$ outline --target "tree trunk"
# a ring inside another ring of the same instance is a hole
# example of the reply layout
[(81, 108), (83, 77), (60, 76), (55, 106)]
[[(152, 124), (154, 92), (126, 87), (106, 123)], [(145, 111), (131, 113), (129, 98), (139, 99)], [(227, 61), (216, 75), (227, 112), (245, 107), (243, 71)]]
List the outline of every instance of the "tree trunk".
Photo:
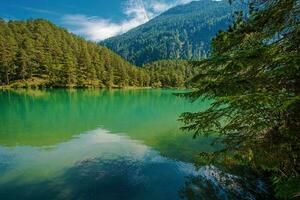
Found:
[(6, 70), (6, 85), (9, 85), (10, 83), (9, 78), (9, 74)]

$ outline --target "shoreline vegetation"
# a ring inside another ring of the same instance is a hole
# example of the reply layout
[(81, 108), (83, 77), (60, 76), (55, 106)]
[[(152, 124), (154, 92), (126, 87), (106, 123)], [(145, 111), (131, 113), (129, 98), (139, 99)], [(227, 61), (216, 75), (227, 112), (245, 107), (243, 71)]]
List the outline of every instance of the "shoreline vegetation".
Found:
[(6, 85), (0, 85), (0, 90), (16, 90), (27, 89), (32, 90), (53, 89), (120, 89), (125, 90), (146, 89), (192, 89), (189, 87), (163, 87), (143, 86), (144, 87), (136, 86), (126, 86), (122, 87), (120, 86), (104, 87), (93, 85), (87, 85), (81, 86), (71, 85), (67, 86), (61, 85), (51, 86), (48, 81), (36, 79), (33, 78), (32, 80), (21, 80), (10, 83), (12, 84)]
[(8, 85), (2, 85), (1, 84), (0, 89), (33, 89), (142, 89), (153, 88), (148, 86), (143, 87), (135, 86), (123, 86), (112, 85), (111, 87), (107, 87), (98, 85), (85, 85), (79, 86), (74, 84), (72, 85), (51, 85), (51, 83), (45, 80), (36, 78), (30, 78), (32, 79), (24, 80), (18, 80), (13, 82)]

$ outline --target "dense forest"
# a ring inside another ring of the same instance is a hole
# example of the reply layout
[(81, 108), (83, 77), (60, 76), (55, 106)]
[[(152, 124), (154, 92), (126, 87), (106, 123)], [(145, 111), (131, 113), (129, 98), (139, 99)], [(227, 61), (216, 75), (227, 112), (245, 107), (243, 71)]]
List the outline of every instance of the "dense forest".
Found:
[[(300, 17), (300, 5), (298, 0), (249, 0), (250, 18), (242, 12), (236, 13), (235, 22), (228, 30), (219, 32), (212, 42), (212, 53), (209, 58), (200, 62), (195, 62), (195, 65), (201, 68), (201, 73), (194, 77), (192, 82), (196, 90), (183, 96), (193, 99), (202, 98), (214, 99), (214, 103), (205, 111), (190, 113), (184, 113), (180, 118), (186, 124), (183, 129), (194, 131), (195, 137), (219, 132), (220, 136), (216, 142), (225, 146), (223, 150), (212, 153), (200, 153), (199, 164), (212, 164), (230, 168), (244, 167), (244, 169), (251, 168), (261, 177), (265, 177), (272, 184), (276, 198), (285, 199), (300, 199), (300, 193), (300, 86)], [(183, 193), (191, 199), (197, 199), (197, 193), (193, 188), (199, 179), (190, 181)]]
[(185, 88), (190, 86), (188, 83), (189, 80), (198, 73), (198, 71), (196, 67), (192, 67), (192, 65), (190, 65), (188, 61), (178, 60), (162, 60), (143, 65), (143, 67), (148, 73), (150, 77), (150, 84), (149, 86), (156, 88), (156, 87), (169, 88), (167, 87), (176, 88)]
[[(175, 7), (169, 10), (146, 23), (122, 35), (111, 38), (106, 40), (101, 43), (120, 55), (127, 60), (139, 66), (154, 61), (166, 59), (188, 59), (186, 60), (205, 58), (209, 54), (211, 38), (220, 30), (225, 30), (230, 25), (234, 8), (229, 5), (227, 1), (211, 1), (204, 0), (200, 1), (197, 1)], [(235, 5), (236, 9), (241, 7), (239, 4)]]
[(131, 86), (135, 87), (187, 87), (186, 81), (197, 73), (187, 61), (180, 60), (176, 61), (167, 60), (149, 63), (140, 68), (135, 67), (108, 49), (92, 42), (88, 42), (81, 38), (70, 33), (63, 29), (59, 28), (47, 21), (39, 19), (40, 20), (16, 21), (8, 21), (0, 20), (0, 85), (9, 85), (12, 87), (89, 87), (112, 88), (119, 88)]
[(11, 85), (14, 87), (36, 87), (34, 86), (49, 87), (106, 87), (110, 88), (115, 87), (138, 86), (148, 86), (150, 80), (148, 74), (142, 69), (137, 68), (106, 48), (92, 42), (88, 42), (81, 38), (72, 34), (61, 28), (57, 27), (51, 23), (45, 20), (37, 19), (39, 20), (17, 21), (8, 21), (0, 20), (0, 85)]

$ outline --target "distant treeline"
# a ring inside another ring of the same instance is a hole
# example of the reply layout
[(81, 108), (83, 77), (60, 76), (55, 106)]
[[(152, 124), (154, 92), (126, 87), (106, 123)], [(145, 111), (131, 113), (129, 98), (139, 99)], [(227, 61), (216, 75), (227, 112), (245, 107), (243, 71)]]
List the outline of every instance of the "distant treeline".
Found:
[(189, 61), (177, 60), (161, 60), (163, 61), (158, 61), (146, 64), (143, 66), (144, 68), (148, 73), (150, 77), (150, 86), (153, 87), (157, 87), (168, 88), (166, 87), (178, 88), (189, 87), (189, 82), (188, 82), (191, 78), (197, 74), (197, 68), (193, 68), (188, 62)]
[(139, 68), (134, 66), (122, 58), (105, 47), (95, 43), (89, 42), (62, 29), (47, 21), (42, 19), (22, 21), (5, 21), (0, 19), (0, 85), (8, 85), (11, 87), (97, 87), (101, 88), (144, 87), (186, 87), (185, 81), (195, 73), (186, 61), (162, 61), (146, 64), (144, 68)]

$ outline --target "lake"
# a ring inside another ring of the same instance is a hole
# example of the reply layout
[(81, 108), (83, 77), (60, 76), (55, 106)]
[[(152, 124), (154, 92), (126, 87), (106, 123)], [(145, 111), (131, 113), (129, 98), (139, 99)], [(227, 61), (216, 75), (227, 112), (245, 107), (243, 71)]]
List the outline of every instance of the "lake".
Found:
[(204, 110), (210, 105), (210, 101), (199, 100), (193, 103), (172, 94), (179, 90), (146, 89), (136, 90), (57, 90), (22, 90), (0, 91), (0, 199), (7, 200), (28, 199), (32, 200), (65, 199), (176, 199), (184, 198), (207, 199), (259, 199), (265, 185), (259, 180), (247, 180), (245, 185), (242, 177), (226, 172), (214, 166), (194, 167), (193, 162), (199, 152), (211, 152), (221, 147), (211, 145), (213, 137), (199, 137), (193, 140), (192, 133), (183, 132), (179, 129), (182, 125), (177, 119), (182, 112)]

